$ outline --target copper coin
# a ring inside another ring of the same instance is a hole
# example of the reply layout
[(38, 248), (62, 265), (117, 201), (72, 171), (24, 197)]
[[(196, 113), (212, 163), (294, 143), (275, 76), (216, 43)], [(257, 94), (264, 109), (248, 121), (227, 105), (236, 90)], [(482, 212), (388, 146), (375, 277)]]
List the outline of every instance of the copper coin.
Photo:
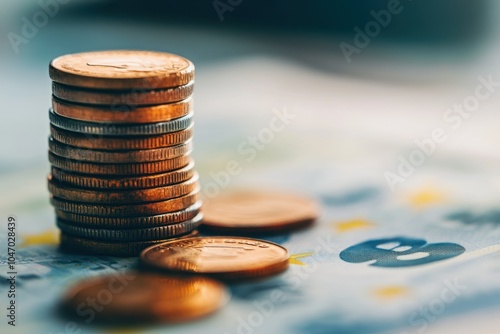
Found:
[(140, 258), (142, 263), (153, 268), (169, 271), (211, 275), (223, 279), (241, 279), (271, 276), (282, 272), (287, 269), (289, 255), (286, 249), (276, 244), (262, 240), (236, 237), (197, 237), (167, 242), (149, 247), (142, 252)]
[(84, 104), (101, 105), (106, 105), (112, 108), (134, 108), (138, 106), (165, 104), (182, 101), (188, 98), (193, 94), (194, 86), (193, 81), (184, 85), (176, 87), (155, 89), (154, 90), (146, 89), (118, 90), (96, 90), (64, 85), (54, 82), (52, 83), (52, 92), (55, 97), (66, 101)]
[(188, 321), (202, 317), (214, 312), (226, 304), (230, 295), (221, 283), (211, 279), (197, 276), (191, 277), (180, 277), (160, 275), (149, 273), (128, 272), (124, 273), (107, 274), (106, 276), (93, 277), (79, 282), (68, 291), (63, 298), (61, 308), (66, 314), (83, 322), (87, 319), (81, 309), (93, 309), (89, 301), (93, 300), (96, 304), (98, 312), (94, 312), (96, 322), (122, 325), (129, 324), (164, 322), (175, 323)]
[(161, 88), (185, 85), (194, 79), (194, 66), (189, 60), (178, 55), (160, 52), (125, 50), (111, 50), (109, 51), (98, 51), (64, 55), (51, 61), (49, 68), (50, 78), (54, 81), (73, 86), (103, 89)]
[(59, 210), (78, 214), (96, 216), (106, 216), (121, 217), (134, 216), (155, 215), (182, 210), (196, 203), (198, 198), (199, 186), (194, 191), (181, 197), (155, 202), (140, 204), (116, 205), (101, 205), (90, 203), (81, 203), (64, 200), (51, 196), (50, 202), (55, 208)]
[(102, 163), (127, 163), (148, 162), (171, 159), (188, 154), (192, 151), (192, 141), (190, 140), (184, 143), (175, 146), (143, 150), (132, 150), (110, 151), (100, 150), (84, 149), (63, 144), (49, 137), (49, 150), (55, 154), (68, 159), (75, 160)]
[(194, 167), (194, 163), (190, 162), (187, 166), (170, 172), (164, 173), (140, 176), (113, 176), (103, 177), (94, 175), (90, 176), (82, 174), (77, 174), (53, 167), (51, 169), (51, 174), (53, 179), (73, 187), (96, 189), (117, 190), (150, 188), (159, 187), (180, 183), (188, 180), (195, 175)]
[(191, 162), (190, 156), (186, 155), (171, 159), (151, 162), (122, 164), (87, 163), (58, 156), (49, 151), (49, 162), (56, 167), (69, 171), (86, 174), (119, 175), (155, 174), (176, 170), (185, 166)]
[(102, 190), (94, 190), (78, 188), (65, 185), (53, 180), (52, 175), (48, 175), (48, 188), (50, 193), (55, 197), (70, 201), (88, 203), (117, 204), (129, 204), (136, 203), (155, 202), (183, 196), (188, 194), (195, 190), (198, 186), (198, 174), (195, 174), (192, 178), (184, 182), (166, 186), (145, 189), (125, 190), (116, 191)]
[(56, 216), (61, 219), (83, 227), (101, 228), (110, 229), (123, 229), (146, 228), (179, 223), (183, 221), (190, 220), (197, 216), (203, 202), (199, 201), (185, 209), (178, 211), (156, 215), (152, 215), (132, 217), (105, 217), (82, 215), (55, 209)]
[(152, 245), (178, 239), (194, 237), (198, 236), (198, 232), (196, 230), (188, 234), (171, 239), (167, 239), (150, 241), (118, 242), (100, 241), (72, 236), (61, 232), (60, 239), (60, 244), (61, 248), (69, 252), (88, 254), (127, 257), (138, 256), (142, 250)]
[(51, 124), (50, 129), (51, 136), (57, 141), (67, 145), (83, 148), (103, 150), (134, 150), (153, 149), (178, 145), (191, 139), (193, 135), (193, 125), (186, 129), (181, 131), (157, 135), (143, 136), (111, 136), (93, 135), (75, 132), (61, 129)]
[(240, 233), (259, 233), (275, 231), (286, 231), (305, 226), (315, 221), (319, 215), (319, 210), (317, 204), (310, 199), (290, 194), (271, 191), (237, 191), (226, 193), (207, 201), (203, 208), (204, 218), (204, 227), (216, 230), (221, 232)]
[(148, 123), (169, 121), (187, 115), (193, 108), (192, 97), (188, 99), (174, 103), (151, 106), (134, 108), (123, 106), (119, 108), (102, 107), (69, 103), (63, 101), (56, 98), (52, 98), (52, 107), (55, 112), (60, 115), (66, 117), (83, 121), (98, 122), (129, 123)]

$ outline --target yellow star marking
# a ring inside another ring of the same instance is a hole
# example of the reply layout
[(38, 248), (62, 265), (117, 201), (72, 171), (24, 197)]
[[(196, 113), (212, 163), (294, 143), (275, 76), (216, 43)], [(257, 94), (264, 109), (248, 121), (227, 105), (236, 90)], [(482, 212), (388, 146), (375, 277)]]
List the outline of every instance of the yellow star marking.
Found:
[(337, 232), (347, 232), (352, 230), (369, 228), (373, 226), (374, 224), (366, 220), (362, 219), (354, 219), (352, 220), (344, 221), (336, 223), (334, 223), (334, 227)]
[(410, 194), (409, 199), (411, 205), (417, 208), (420, 208), (431, 205), (445, 202), (445, 197), (444, 193), (440, 192), (437, 190), (430, 188), (424, 188), (412, 194)]
[(289, 264), (302, 265), (302, 266), (306, 265), (305, 263), (297, 259), (301, 258), (308, 257), (314, 254), (314, 252), (305, 252), (307, 253), (302, 253), (294, 254), (290, 255), (289, 262)]
[(409, 294), (410, 293), (409, 289), (403, 286), (398, 286), (394, 285), (396, 286), (389, 286), (378, 288), (373, 290), (373, 294), (378, 297), (382, 299), (391, 299), (405, 296)]
[(21, 234), (22, 243), (21, 243), (20, 247), (25, 247), (37, 245), (58, 245), (59, 241), (59, 236), (56, 230), (49, 230), (44, 232), (36, 234)]

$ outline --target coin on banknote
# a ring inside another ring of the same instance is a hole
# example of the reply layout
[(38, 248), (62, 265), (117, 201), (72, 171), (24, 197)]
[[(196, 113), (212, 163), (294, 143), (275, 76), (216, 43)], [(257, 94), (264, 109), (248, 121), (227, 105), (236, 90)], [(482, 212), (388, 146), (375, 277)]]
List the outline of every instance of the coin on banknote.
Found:
[(193, 103), (191, 97), (181, 101), (173, 103), (148, 106), (143, 107), (137, 106), (119, 106), (115, 107), (105, 106), (95, 106), (71, 103), (53, 97), (52, 103), (52, 107), (55, 113), (64, 117), (85, 121), (96, 122), (133, 123), (146, 123), (161, 122), (170, 120), (184, 116), (191, 112), (193, 107)]
[(249, 238), (235, 237), (197, 237), (167, 242), (149, 247), (141, 253), (141, 262), (146, 266), (171, 272), (195, 273), (214, 276), (223, 279), (242, 279), (266, 277), (280, 273), (288, 268), (288, 251), (282, 246), (262, 240)]
[[(199, 318), (214, 312), (226, 304), (229, 298), (229, 293), (221, 283), (209, 278), (197, 276), (187, 277), (168, 276), (151, 273), (132, 272), (110, 274), (86, 279), (77, 283), (67, 291), (63, 298), (60, 308), (63, 313), (82, 322), (87, 319), (82, 315), (87, 314), (86, 310), (100, 310), (94, 313), (96, 322), (121, 325), (132, 324), (161, 322), (174, 323), (183, 322)], [(93, 301), (92, 305), (89, 301)]]
[(193, 135), (193, 125), (190, 125), (187, 129), (175, 132), (155, 135), (141, 136), (109, 136), (86, 134), (72, 131), (64, 130), (51, 124), (50, 129), (51, 135), (55, 140), (64, 144), (81, 148), (104, 150), (134, 150), (153, 149), (178, 145), (191, 139)]
[(108, 51), (97, 51), (65, 55), (54, 59), (49, 66), (49, 76), (54, 81), (73, 86), (102, 89), (162, 88), (184, 85), (193, 80), (195, 69), (193, 64), (188, 59), (174, 54), (159, 52), (127, 50), (112, 50)]
[(226, 193), (207, 201), (202, 209), (204, 214), (203, 227), (226, 233), (260, 233), (291, 230), (309, 225), (317, 219), (319, 215), (319, 209), (316, 203), (310, 199), (293, 194), (271, 191), (241, 190)]
[(125, 257), (134, 257), (139, 255), (141, 251), (150, 246), (156, 244), (179, 239), (186, 238), (197, 237), (200, 233), (196, 230), (188, 234), (174, 238), (148, 241), (115, 242), (111, 241), (96, 240), (78, 237), (62, 232), (60, 236), (60, 245), (63, 250), (74, 253), (97, 255), (101, 255)]
[(64, 85), (54, 82), (52, 83), (52, 92), (55, 97), (70, 102), (95, 105), (105, 105), (114, 108), (127, 108), (131, 107), (171, 103), (181, 101), (187, 99), (193, 94), (194, 85), (193, 81), (185, 85), (169, 88), (150, 89), (114, 90), (99, 90), (82, 88)]

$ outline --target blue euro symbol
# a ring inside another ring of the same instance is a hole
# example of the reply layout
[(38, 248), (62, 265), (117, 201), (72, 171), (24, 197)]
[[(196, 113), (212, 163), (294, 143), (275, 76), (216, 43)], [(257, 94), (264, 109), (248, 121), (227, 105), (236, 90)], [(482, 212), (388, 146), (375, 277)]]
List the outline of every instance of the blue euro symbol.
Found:
[(383, 267), (404, 267), (415, 266), (443, 260), (455, 257), (465, 252), (465, 248), (458, 244), (452, 243), (431, 243), (427, 244), (426, 240), (399, 236), (390, 238), (371, 240), (352, 246), (342, 251), (339, 256), (342, 260), (352, 263), (361, 263), (370, 261), (374, 261), (370, 266)]

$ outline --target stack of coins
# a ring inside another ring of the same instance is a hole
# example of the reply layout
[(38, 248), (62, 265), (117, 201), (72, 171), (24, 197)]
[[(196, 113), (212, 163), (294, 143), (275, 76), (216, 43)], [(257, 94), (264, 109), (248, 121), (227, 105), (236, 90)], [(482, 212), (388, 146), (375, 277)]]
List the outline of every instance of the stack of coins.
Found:
[(53, 98), (49, 116), (51, 124), (49, 143), (49, 160), (52, 165), (48, 181), (52, 204), (55, 208), (57, 224), (61, 231), (61, 246), (66, 249), (88, 253), (122, 256), (136, 256), (143, 249), (153, 244), (184, 236), (194, 236), (201, 221), (198, 178), (191, 159), (193, 127), (193, 109), (192, 98), (194, 79), (194, 66), (189, 60), (173, 54), (141, 51), (104, 51), (67, 55), (54, 59), (48, 68), (53, 82)]

